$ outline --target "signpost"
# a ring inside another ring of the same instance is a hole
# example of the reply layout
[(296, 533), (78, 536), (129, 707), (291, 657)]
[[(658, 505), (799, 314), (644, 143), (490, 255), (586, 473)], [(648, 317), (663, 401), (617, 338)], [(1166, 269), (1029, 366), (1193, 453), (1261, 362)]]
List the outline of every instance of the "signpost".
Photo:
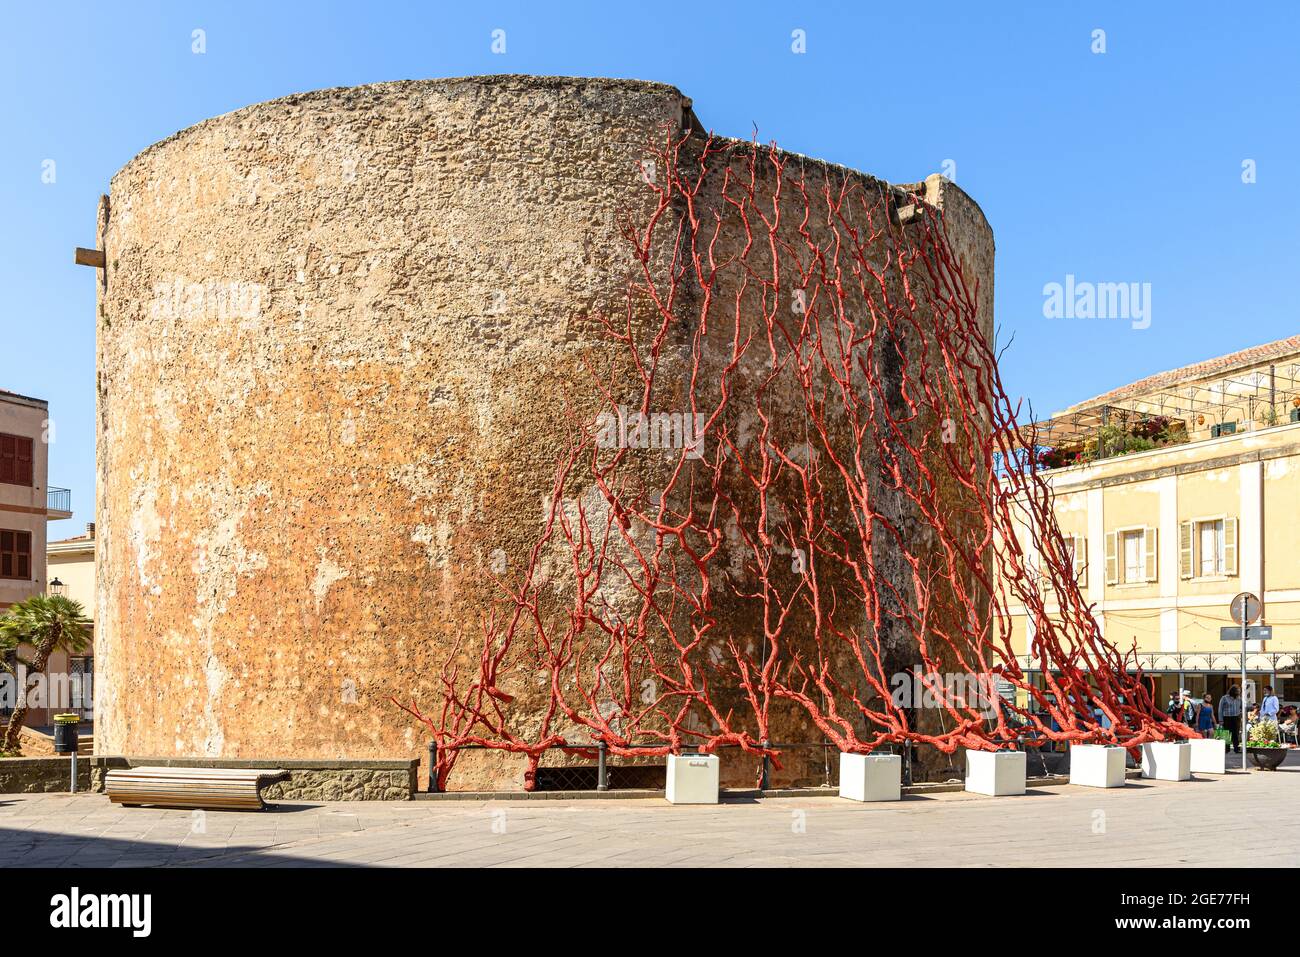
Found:
[[(1247, 641), (1271, 641), (1271, 626), (1254, 625), (1247, 628)], [(1221, 626), (1220, 631), (1220, 641), (1239, 641), (1241, 637), (1241, 627), (1235, 626)]]
[[(1240, 644), (1241, 690), (1241, 712), (1239, 718), (1239, 731), (1242, 742), (1241, 761), (1242, 771), (1246, 770), (1246, 764), (1248, 749), (1246, 739), (1246, 671), (1247, 642), (1250, 637), (1249, 632), (1269, 631), (1271, 637), (1271, 629), (1249, 628), (1250, 624), (1259, 618), (1261, 608), (1259, 598), (1252, 593), (1242, 592), (1235, 596), (1230, 605), (1230, 614), (1239, 627)], [(1223, 633), (1237, 629), (1221, 629), (1221, 641), (1224, 637)], [(1265, 640), (1266, 636), (1258, 636), (1256, 640)]]

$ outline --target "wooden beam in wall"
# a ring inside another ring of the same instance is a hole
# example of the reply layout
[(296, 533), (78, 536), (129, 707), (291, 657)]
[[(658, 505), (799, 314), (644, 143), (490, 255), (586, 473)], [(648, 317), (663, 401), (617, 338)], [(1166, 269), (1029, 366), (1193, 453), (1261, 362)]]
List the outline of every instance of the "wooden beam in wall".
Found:
[(74, 257), (75, 264), (89, 266), (97, 268), (104, 268), (106, 264), (105, 251), (96, 249), (89, 249), (81, 247), (76, 247)]

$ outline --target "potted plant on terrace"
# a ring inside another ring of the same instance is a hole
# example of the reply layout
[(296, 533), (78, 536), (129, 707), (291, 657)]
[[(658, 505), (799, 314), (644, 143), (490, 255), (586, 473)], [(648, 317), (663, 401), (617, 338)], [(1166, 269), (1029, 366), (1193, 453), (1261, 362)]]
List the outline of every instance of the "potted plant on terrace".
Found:
[(1037, 464), (1040, 469), (1054, 469), (1082, 463), (1085, 459), (1082, 445), (1075, 444), (1057, 447), (1045, 448), (1039, 451)]
[(1261, 770), (1276, 770), (1285, 758), (1288, 749), (1278, 741), (1278, 728), (1276, 722), (1271, 719), (1265, 718), (1254, 724), (1250, 729), (1247, 740), (1247, 751), (1253, 764)]

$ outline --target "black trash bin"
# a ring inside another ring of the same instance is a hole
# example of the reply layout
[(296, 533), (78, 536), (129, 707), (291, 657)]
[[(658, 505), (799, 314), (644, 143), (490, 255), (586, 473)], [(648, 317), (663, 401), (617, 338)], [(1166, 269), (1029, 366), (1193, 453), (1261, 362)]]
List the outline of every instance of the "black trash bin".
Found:
[(78, 749), (80, 715), (75, 714), (60, 714), (54, 716), (54, 749), (57, 754), (76, 754)]

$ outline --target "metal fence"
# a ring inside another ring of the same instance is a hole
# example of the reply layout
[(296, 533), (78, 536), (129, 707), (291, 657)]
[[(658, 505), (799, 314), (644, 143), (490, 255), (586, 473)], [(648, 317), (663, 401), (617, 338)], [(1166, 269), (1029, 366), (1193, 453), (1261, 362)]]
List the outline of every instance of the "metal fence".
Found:
[[(665, 785), (665, 765), (641, 763), (611, 765), (604, 741), (590, 745), (568, 745), (551, 747), (547, 751), (573, 752), (578, 749), (596, 751), (595, 763), (555, 765), (538, 764), (535, 785), (536, 791), (619, 790), (639, 789), (660, 791)], [(765, 746), (776, 751), (815, 749), (822, 751), (822, 787), (838, 787), (838, 749), (831, 742), (769, 742)], [(761, 762), (758, 789), (768, 791), (771, 787), (771, 765), (769, 757), (754, 755), (755, 762)], [(436, 775), (431, 772), (437, 765), (438, 745), (431, 741), (428, 745), (430, 774), (428, 792), (438, 791)], [(455, 750), (497, 750), (480, 745), (466, 745)], [(740, 745), (726, 744), (714, 750), (740, 750)]]

